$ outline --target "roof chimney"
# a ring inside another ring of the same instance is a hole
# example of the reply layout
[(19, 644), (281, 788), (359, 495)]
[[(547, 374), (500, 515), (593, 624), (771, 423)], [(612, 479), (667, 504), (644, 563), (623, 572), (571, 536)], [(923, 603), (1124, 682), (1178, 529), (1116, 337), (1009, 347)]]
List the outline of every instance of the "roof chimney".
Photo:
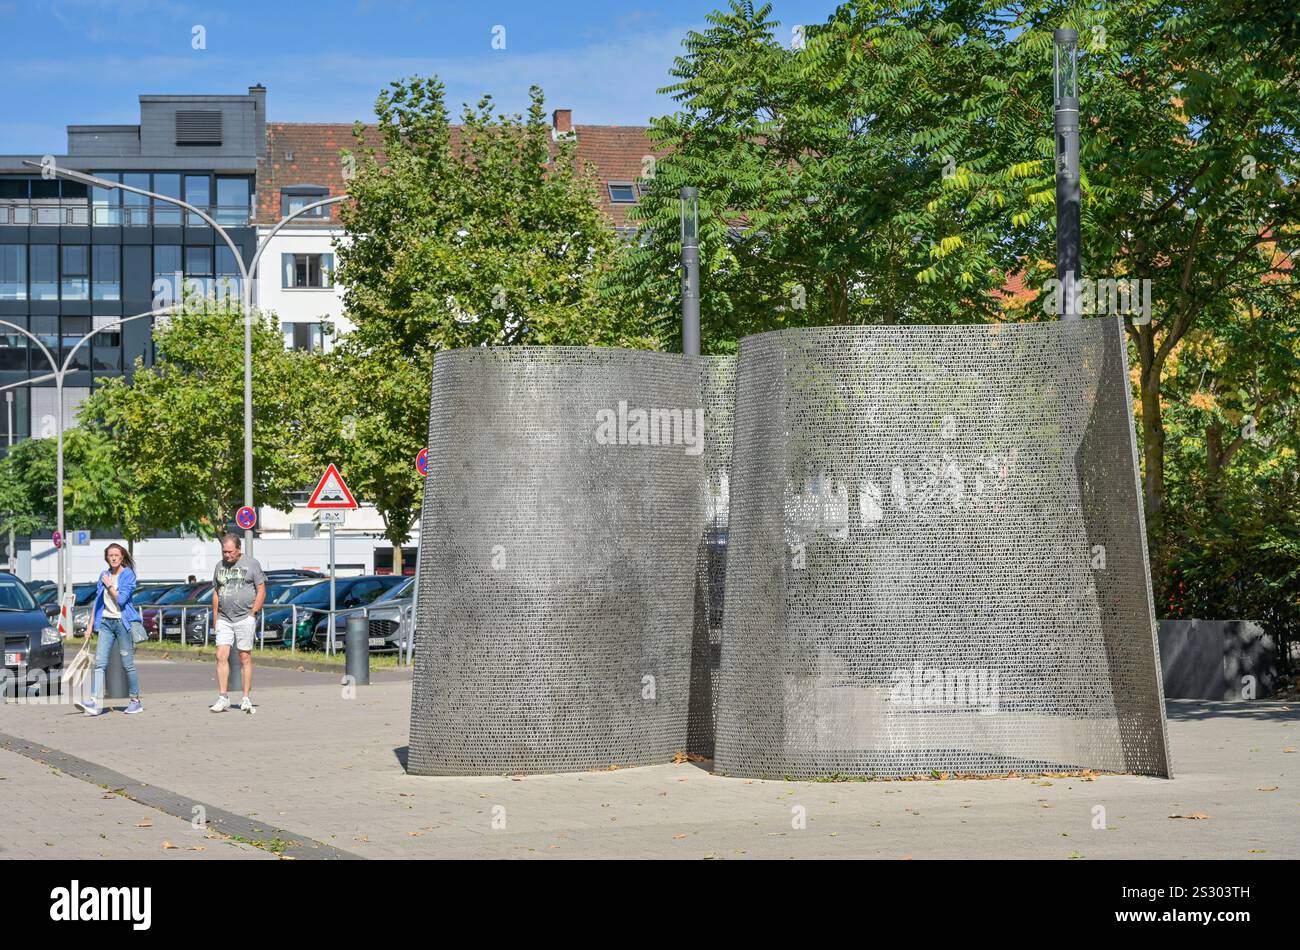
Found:
[(262, 158), (266, 153), (266, 87), (259, 83), (249, 87), (249, 95), (254, 101), (254, 119), (255, 127), (254, 131), (256, 142), (257, 155)]
[(572, 123), (572, 110), (566, 109), (557, 109), (553, 111), (552, 120), (553, 129), (552, 134), (553, 140), (568, 140), (576, 137)]

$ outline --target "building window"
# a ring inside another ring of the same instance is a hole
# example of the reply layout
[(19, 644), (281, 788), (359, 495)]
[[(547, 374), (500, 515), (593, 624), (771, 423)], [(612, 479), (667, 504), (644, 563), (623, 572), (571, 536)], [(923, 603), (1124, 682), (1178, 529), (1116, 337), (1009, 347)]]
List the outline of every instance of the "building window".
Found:
[(85, 245), (64, 245), (62, 249), (62, 299), (72, 301), (89, 300), (89, 247)]
[(92, 250), (92, 298), (97, 301), (117, 301), (121, 299), (120, 249), (117, 245), (95, 245)]
[[(151, 199), (138, 193), (122, 191), (122, 222), (125, 227), (147, 227), (150, 223), (149, 215)], [(150, 175), (146, 173), (123, 173), (122, 184), (147, 191), (150, 190)]]
[(42, 245), (30, 245), (30, 300), (58, 300), (58, 245)]
[(0, 300), (27, 300), (27, 249), (25, 245), (0, 245)]
[(213, 248), (208, 246), (192, 246), (186, 248), (184, 275), (186, 296), (191, 296), (197, 293), (205, 297), (211, 294), (213, 286)]
[(219, 245), (215, 247), (216, 257), (216, 278), (218, 299), (225, 299), (233, 302), (241, 300), (241, 286), (242, 282), (239, 269), (233, 252), (227, 246)]
[(304, 351), (326, 351), (331, 348), (327, 345), (332, 335), (332, 324), (328, 322), (283, 322), (282, 329), (286, 348)]
[(628, 181), (611, 181), (607, 183), (609, 196), (612, 203), (635, 203), (638, 199), (637, 191), (635, 183)]
[[(96, 334), (90, 342), (93, 360), (92, 364), (94, 372), (121, 372), (121, 332), (120, 324)], [(94, 328), (98, 330), (116, 319), (112, 317), (94, 317)]]
[[(189, 204), (205, 212), (210, 213), (211, 195), (211, 180), (209, 175), (186, 175), (184, 179), (184, 200)], [(193, 227), (206, 226), (206, 222), (195, 214), (187, 214), (187, 225)]]
[(221, 225), (248, 225), (250, 217), (250, 181), (247, 177), (233, 178), (220, 178), (216, 179), (217, 201), (215, 220)]
[(154, 245), (154, 279), (152, 290), (154, 304), (152, 310), (181, 302), (182, 262), (181, 254), (182, 250), (179, 246), (169, 245)]
[[(26, 337), (17, 333), (5, 333), (0, 335), (0, 370), (13, 371), (24, 371), (28, 369), (27, 358), (27, 353), (30, 343)], [(20, 322), (22, 318), (7, 317), (10, 322)]]
[[(73, 349), (92, 329), (92, 319), (86, 316), (69, 317), (65, 315), (62, 319), (62, 348), (59, 361), (67, 360)], [(90, 349), (93, 339), (78, 348), (69, 369), (78, 370), (89, 370), (91, 364)]]
[[(93, 217), (94, 226), (119, 226), (121, 222), (121, 198), (122, 192), (116, 189), (107, 189), (95, 187), (91, 192)], [(118, 172), (93, 172), (94, 177), (113, 182), (121, 182), (121, 176)]]
[[(310, 185), (298, 185), (281, 188), (281, 217), (285, 217), (308, 205), (330, 197), (329, 188)], [(302, 214), (298, 220), (308, 219), (313, 220), (328, 220), (331, 206), (324, 206)]]
[[(179, 226), (181, 222), (181, 209), (176, 205), (154, 199), (153, 212), (153, 222), (155, 226)], [(181, 199), (181, 175), (174, 173), (158, 173), (153, 176), (153, 186), (151, 190), (160, 195)]]
[(301, 289), (310, 288), (327, 289), (333, 287), (334, 254), (330, 253), (324, 254), (287, 254), (282, 254), (282, 286), (287, 289)]

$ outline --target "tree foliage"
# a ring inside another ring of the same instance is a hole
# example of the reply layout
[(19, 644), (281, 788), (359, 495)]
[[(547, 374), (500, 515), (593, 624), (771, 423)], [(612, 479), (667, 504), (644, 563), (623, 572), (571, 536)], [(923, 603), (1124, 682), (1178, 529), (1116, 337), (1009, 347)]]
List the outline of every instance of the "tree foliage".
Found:
[(407, 540), (422, 487), (413, 459), (427, 441), (429, 388), (433, 354), (441, 349), (483, 345), (648, 345), (649, 338), (619, 321), (612, 305), (597, 293), (597, 283), (612, 261), (616, 238), (598, 211), (592, 181), (576, 166), (572, 141), (554, 141), (545, 119), (542, 92), (534, 86), (527, 115), (493, 115), (490, 98), (465, 109), (460, 127), (451, 126), (440, 81), (416, 76), (382, 91), (376, 103), (379, 145), (373, 148), (359, 126), (357, 173), (348, 186), (354, 202), (340, 213), (347, 233), (337, 250), (339, 279), (354, 331), (341, 340), (336, 396), (356, 435), (338, 445), (355, 488), (379, 506), (394, 546)]
[[(107, 379), (85, 400), (78, 417), (84, 430), (109, 445), (112, 459), (128, 485), (140, 486), (130, 508), (133, 530), (185, 530), (209, 537), (223, 529), (244, 502), (244, 431), (243, 318), (239, 310), (188, 310), (154, 327), (157, 361), (150, 368), (137, 361), (134, 376)], [(290, 511), (293, 493), (303, 491), (317, 474), (305, 432), (308, 422), (319, 413), (323, 374), (319, 355), (287, 350), (272, 318), (258, 315), (253, 323), (254, 504)]]

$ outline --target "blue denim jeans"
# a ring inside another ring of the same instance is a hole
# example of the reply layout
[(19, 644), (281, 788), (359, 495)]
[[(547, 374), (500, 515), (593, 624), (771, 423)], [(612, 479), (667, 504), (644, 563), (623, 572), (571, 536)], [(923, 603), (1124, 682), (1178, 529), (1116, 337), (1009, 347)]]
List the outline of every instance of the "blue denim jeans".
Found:
[(114, 644), (118, 648), (128, 680), (130, 697), (139, 697), (138, 677), (134, 661), (134, 643), (129, 625), (120, 619), (102, 618), (97, 629), (97, 644), (92, 693), (96, 700), (101, 699), (104, 676)]

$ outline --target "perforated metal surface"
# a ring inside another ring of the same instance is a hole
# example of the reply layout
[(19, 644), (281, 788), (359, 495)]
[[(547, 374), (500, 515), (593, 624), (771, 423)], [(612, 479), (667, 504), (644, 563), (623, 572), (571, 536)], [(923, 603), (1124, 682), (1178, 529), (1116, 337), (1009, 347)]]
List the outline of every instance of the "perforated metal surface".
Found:
[[(831, 328), (766, 334), (744, 340), (738, 360), (581, 348), (467, 350), (438, 354), (434, 366), (409, 767), (415, 774), (482, 774), (599, 768), (669, 761), (676, 751), (714, 752), (718, 771), (738, 775), (912, 774), (1082, 768), (1168, 774), (1168, 757), (1122, 333), (1117, 319), (1081, 323), (917, 328)], [(626, 419), (637, 408), (705, 412), (704, 445), (639, 445), (626, 424), (607, 445), (597, 435), (603, 411)]]
[[(461, 350), (437, 355), (433, 374), (429, 464), (422, 520), (419, 620), (408, 769), (419, 775), (571, 770), (665, 762), (686, 749), (697, 563), (705, 530), (705, 469), (718, 450), (696, 442), (706, 379), (718, 376), (707, 360), (611, 349), (523, 348)], [(658, 423), (652, 433), (637, 426), (638, 409)], [(666, 445), (635, 444), (667, 434)]]
[(998, 326), (830, 328), (767, 334), (743, 340), (739, 356), (724, 638), (718, 692), (716, 769), (735, 775), (896, 775), (1085, 768), (1167, 774), (1167, 748), (1124, 353), (1116, 319)]

